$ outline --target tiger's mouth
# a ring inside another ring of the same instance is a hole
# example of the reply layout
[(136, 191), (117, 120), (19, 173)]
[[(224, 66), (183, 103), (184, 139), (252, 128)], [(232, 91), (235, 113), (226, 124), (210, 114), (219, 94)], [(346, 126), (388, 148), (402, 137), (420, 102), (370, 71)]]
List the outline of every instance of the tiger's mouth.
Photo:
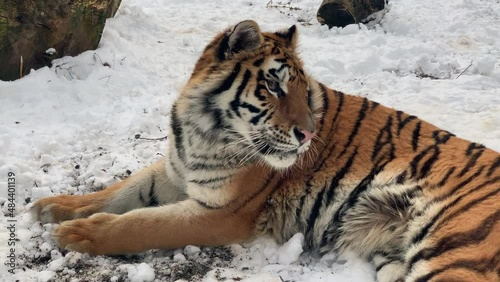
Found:
[(285, 150), (281, 149), (269, 144), (265, 144), (260, 147), (259, 148), (259, 153), (261, 153), (263, 155), (269, 155), (269, 154), (285, 156), (288, 155), (297, 155), (298, 153), (298, 149)]
[(305, 152), (309, 149), (309, 142), (307, 142), (298, 146), (290, 144), (288, 145), (282, 145), (277, 142), (264, 137), (254, 138), (253, 137), (252, 141), (256, 147), (260, 157), (270, 165), (276, 168), (280, 169), (287, 168), (293, 165), (301, 154)]

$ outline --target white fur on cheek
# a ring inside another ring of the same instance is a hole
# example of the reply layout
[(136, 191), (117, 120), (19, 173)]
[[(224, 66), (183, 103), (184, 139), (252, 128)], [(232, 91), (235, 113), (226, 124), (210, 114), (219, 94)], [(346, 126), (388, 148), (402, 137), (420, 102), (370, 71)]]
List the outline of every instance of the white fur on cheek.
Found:
[(298, 154), (301, 154), (305, 152), (309, 149), (311, 144), (311, 140), (308, 140), (308, 141), (298, 148)]

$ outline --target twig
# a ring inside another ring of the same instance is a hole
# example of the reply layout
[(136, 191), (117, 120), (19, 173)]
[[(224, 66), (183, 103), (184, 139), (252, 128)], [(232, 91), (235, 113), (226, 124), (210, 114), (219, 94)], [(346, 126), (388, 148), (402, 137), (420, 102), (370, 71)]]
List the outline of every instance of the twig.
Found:
[(96, 63), (97, 61), (96, 57), (97, 58), (98, 58), (102, 66), (103, 62), (100, 56), (98, 56), (100, 55), (94, 52), (93, 54), (93, 58)]
[(470, 63), (467, 67), (467, 68), (462, 71), (455, 79), (457, 79), (464, 73), (472, 66), (473, 61), (472, 59)]
[(24, 77), (23, 76), (23, 56), (20, 56), (20, 78)]
[(161, 140), (159, 141), (163, 140), (165, 140), (169, 137), (167, 136), (156, 138), (151, 138), (141, 137), (141, 135), (139, 134), (134, 135), (135, 139), (148, 140), (154, 141)]
[(281, 2), (279, 2), (276, 4), (273, 3), (273, 0), (271, 0), (266, 4), (266, 8), (275, 8), (281, 13), (285, 13), (282, 11), (278, 9), (281, 8), (285, 8), (291, 10), (302, 10), (300, 9), (302, 8), (298, 7), (291, 6), (291, 1), (288, 1), (290, 2), (284, 4)]
[(107, 78), (107, 80), (106, 84), (109, 82), (111, 75), (107, 75), (109, 76), (105, 76), (98, 79), (99, 80), (103, 80), (101, 79)]

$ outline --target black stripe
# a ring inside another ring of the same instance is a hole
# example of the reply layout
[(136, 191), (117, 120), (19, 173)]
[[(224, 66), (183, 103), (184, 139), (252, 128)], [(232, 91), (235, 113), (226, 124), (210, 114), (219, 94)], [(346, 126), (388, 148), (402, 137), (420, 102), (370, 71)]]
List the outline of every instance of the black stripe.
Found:
[[(344, 103), (345, 94), (341, 92), (337, 91), (336, 93), (339, 101), (337, 107), (334, 118), (332, 120), (332, 126), (330, 129), (329, 135), (327, 136), (330, 136), (334, 128), (334, 126), (337, 122), (337, 120), (342, 110)], [(321, 83), (320, 85), (324, 87)]]
[(416, 151), (418, 147), (419, 138), (420, 136), (421, 125), (421, 121), (418, 121), (413, 131), (412, 137), (412, 141), (413, 151)]
[(402, 116), (405, 114), (401, 111), (397, 111), (396, 113), (397, 113), (398, 126), (397, 135), (400, 136), (401, 130), (409, 123), (413, 120), (416, 119), (416, 116), (410, 115), (407, 117), (403, 119)]
[[(425, 176), (428, 172), (433, 163), (436, 161), (439, 155), (440, 151), (437, 145), (431, 145), (414, 157), (412, 161), (410, 163), (411, 173), (411, 177), (416, 177), (419, 179)], [(421, 162), (427, 156), (431, 153), (432, 151), (432, 154), (427, 160), (419, 171), (419, 166)]]
[[(295, 217), (297, 222), (302, 222), (301, 217), (302, 212), (306, 197), (308, 197), (310, 193), (310, 192), (306, 194), (301, 196), (300, 198), (298, 207), (295, 212)], [(310, 187), (306, 187), (306, 191), (310, 191)]]
[[(471, 168), (475, 166), (477, 161), (482, 154), (483, 154), (484, 150), (480, 150), (472, 155), (469, 159), (469, 160), (462, 170), (458, 175), (460, 177), (464, 176)], [(468, 155), (470, 155), (469, 153)]]
[(201, 170), (209, 170), (215, 171), (215, 170), (219, 171), (219, 170), (227, 168), (230, 164), (231, 163), (227, 163), (227, 162), (223, 164), (218, 163), (216, 164), (204, 163), (196, 162), (192, 162), (187, 165), (187, 168), (194, 171)]
[(226, 51), (228, 50), (229, 44), (229, 35), (225, 35), (220, 42), (218, 47), (217, 50), (217, 57), (219, 61), (222, 61), (226, 59), (225, 56)]
[[(388, 116), (385, 126), (381, 129), (376, 139), (374, 146), (372, 150), (372, 154), (371, 159), (373, 163), (377, 164), (384, 160), (384, 156), (387, 156), (382, 154), (382, 150), (385, 145), (389, 145), (389, 150), (387, 158), (391, 160), (395, 158), (395, 152), (394, 154), (395, 148), (393, 142), (392, 129), (391, 131), (392, 126), (393, 118), (392, 116)], [(379, 158), (377, 161), (377, 156)]]
[[(273, 174), (270, 174), (263, 186), (257, 191), (251, 195), (238, 207), (234, 210), (234, 213), (236, 213), (249, 203), (251, 201), (254, 199), (265, 190), (274, 178), (275, 174), (271, 173)], [(283, 180), (281, 180), (274, 188), (282, 186), (281, 185)]]
[(337, 188), (340, 182), (345, 176), (349, 171), (354, 162), (355, 157), (356, 157), (358, 152), (358, 148), (355, 148), (353, 152), (345, 164), (336, 174), (332, 179), (326, 196), (326, 206), (330, 205), (333, 199), (335, 189)]
[(215, 182), (218, 182), (223, 181), (230, 177), (229, 175), (227, 176), (217, 177), (213, 178), (203, 179), (195, 179), (189, 180), (189, 182), (201, 185), (207, 184), (211, 184)]
[(496, 169), (500, 167), (500, 155), (499, 158), (498, 156), (492, 165), (488, 170), (487, 175), (487, 177), (490, 177)]
[(172, 131), (174, 135), (174, 141), (176, 149), (177, 154), (182, 162), (185, 164), (186, 162), (185, 149), (183, 143), (183, 128), (177, 112), (177, 106), (175, 103), (171, 111), (171, 125)]
[(399, 259), (388, 259), (388, 260), (382, 263), (376, 267), (376, 272), (378, 272), (383, 268), (386, 266), (395, 262), (397, 262), (401, 264), (402, 264), (402, 261)]
[(437, 145), (438, 144), (445, 144), (450, 138), (455, 136), (455, 135), (447, 131), (443, 130), (435, 130), (434, 132), (433, 130), (432, 136), (435, 140)]
[[(333, 153), (336, 146), (336, 142), (330, 142), (328, 143), (332, 145), (328, 148), (328, 145), (324, 147), (322, 151), (317, 154), (323, 156), (323, 158), (317, 162), (317, 163), (314, 169), (316, 173), (317, 172), (320, 171), (326, 164), (326, 160), (330, 159)], [(337, 95), (339, 101), (337, 107), (335, 115), (332, 121), (330, 129), (326, 137), (329, 139), (333, 132), (336, 127), (337, 120), (343, 107), (344, 101), (344, 94), (341, 92), (335, 92)], [(322, 88), (325, 92), (326, 90), (322, 84), (319, 85), (323, 87), (324, 88)], [(328, 149), (329, 151), (326, 155), (324, 152)]]
[(495, 212), (484, 219), (479, 226), (465, 232), (454, 233), (448, 236), (444, 237), (432, 247), (423, 249), (416, 253), (409, 261), (408, 271), (411, 271), (412, 267), (420, 260), (427, 260), (440, 255), (448, 251), (478, 243), (484, 240), (491, 232), (498, 220), (500, 220), (500, 209)]
[[(179, 176), (181, 176), (182, 175), (173, 162), (172, 154), (169, 159), (168, 157), (170, 165), (172, 169), (174, 172), (175, 173)], [(173, 150), (171, 154), (175, 153)]]
[(155, 191), (155, 179), (154, 175), (152, 175), (151, 184), (149, 192), (149, 200), (148, 207), (152, 207), (160, 205), (159, 204)]
[(479, 149), (485, 149), (485, 147), (484, 145), (473, 142), (472, 143), (471, 142), (466, 150), (466, 156), (470, 156), (474, 150)]
[[(497, 189), (490, 192), (476, 199), (472, 200), (465, 205), (459, 209), (453, 212), (447, 217), (440, 221), (439, 225), (437, 226), (443, 226), (457, 216), (466, 212), (473, 207), (478, 204), (500, 193), (500, 188), (497, 188)], [(455, 205), (462, 199), (466, 196), (462, 195), (454, 204)], [(470, 194), (465, 194), (468, 195)]]
[(435, 148), (433, 151), (433, 153), (429, 159), (425, 162), (420, 170), (419, 177), (418, 175), (417, 179), (421, 179), (426, 177), (429, 173), (431, 170), (432, 166), (438, 159), (440, 154), (440, 150), (438, 146), (435, 146)]
[(213, 205), (207, 204), (207, 203), (200, 200), (196, 199), (193, 198), (198, 204), (207, 209), (217, 209), (226, 208), (228, 204), (224, 205)]
[(188, 137), (188, 143), (189, 141), (192, 145), (192, 140), (189, 140), (189, 139), (196, 138), (196, 136), (192, 136), (195, 135), (199, 135), (197, 137), (206, 139), (210, 139), (213, 138), (213, 132), (210, 131), (206, 132), (204, 131), (200, 128), (198, 123), (196, 123), (189, 121), (183, 121), (182, 125), (184, 129), (188, 128), (192, 131), (191, 132), (187, 132)]
[(271, 113), (266, 117), (262, 123), (262, 124), (266, 124), (274, 115), (275, 111), (271, 111)]
[(266, 96), (262, 95), (261, 92), (263, 90), (267, 91), (267, 87), (263, 84), (259, 82), (266, 80), (265, 79), (264, 74), (265, 73), (261, 70), (260, 69), (257, 75), (257, 84), (256, 88), (254, 92), (254, 96), (260, 101), (267, 101)]
[(249, 104), (245, 102), (243, 103), (242, 103), (240, 107), (242, 108), (246, 108), (247, 109), (252, 113), (260, 113), (260, 109), (257, 107), (253, 105)]
[(306, 236), (308, 236), (315, 224), (316, 220), (318, 217), (321, 206), (324, 199), (325, 187), (323, 187), (323, 189), (318, 193), (308, 218), (306, 222), (307, 225)]
[(228, 119), (234, 119), (233, 113), (228, 109), (226, 110), (225, 111), (226, 115)]
[(251, 72), (248, 70), (246, 70), (241, 83), (238, 87), (233, 99), (230, 103), (231, 108), (233, 112), (235, 112), (237, 116), (241, 118), (241, 114), (239, 111), (239, 109), (241, 105), (241, 96), (243, 92), (246, 87), (249, 80), (251, 76)]
[(268, 72), (269, 74), (273, 76), (276, 80), (280, 80), (280, 79), (276, 73), (277, 72), (276, 69), (272, 68), (273, 69), (269, 69)]
[(207, 155), (204, 154), (202, 155), (194, 153), (190, 153), (189, 156), (192, 158), (194, 158), (207, 161), (220, 160), (224, 160), (228, 157), (224, 155), (223, 154), (221, 155), (216, 154), (214, 156), (213, 154)]
[[(453, 195), (462, 188), (474, 180), (481, 174), (485, 167), (483, 164), (475, 173), (465, 180), (461, 182), (452, 189), (449, 193), (449, 194)], [(440, 197), (436, 199), (439, 199), (441, 200), (445, 198), (441, 197)]]
[(239, 73), (241, 69), (241, 64), (239, 63), (237, 63), (234, 68), (230, 75), (219, 85), (219, 87), (211, 91), (210, 94), (215, 95), (221, 94), (222, 93), (230, 89)]
[(366, 116), (366, 112), (368, 108), (369, 104), (369, 102), (367, 98), (363, 98), (363, 102), (361, 107), (359, 111), (357, 119), (345, 145), (343, 150), (338, 157), (342, 157), (346, 152), (348, 148), (351, 144), (358, 133), (361, 126), (363, 120)]
[(262, 117), (263, 117), (268, 113), (268, 109), (267, 109), (263, 111), (257, 115), (253, 117), (252, 118), (250, 121), (253, 125), (257, 125)]
[[(423, 282), (430, 281), (436, 276), (444, 273), (449, 270), (460, 269), (464, 269), (478, 273), (482, 278), (488, 272), (492, 272), (497, 268), (500, 263), (500, 251), (497, 251), (492, 257), (488, 259), (468, 260), (457, 260), (452, 263), (445, 266), (441, 268), (434, 270), (427, 274), (416, 279), (415, 282)], [(456, 277), (456, 274), (452, 274), (452, 277)], [(441, 281), (446, 281), (444, 280), (438, 280)]]
[(453, 167), (451, 167), (448, 171), (444, 177), (437, 185), (440, 187), (441, 187), (446, 184), (446, 183), (451, 175), (453, 174), (456, 168), (455, 166)]
[(219, 95), (224, 92), (230, 89), (241, 70), (241, 64), (237, 63), (234, 68), (230, 75), (215, 89), (205, 95), (203, 99), (203, 107), (204, 113), (211, 114), (214, 125), (214, 130), (230, 129), (229, 125), (225, 122), (222, 110), (217, 107), (215, 96)]
[(227, 130), (231, 128), (226, 122), (224, 118), (223, 111), (220, 109), (213, 109), (212, 112), (212, 116), (214, 124), (213, 127), (214, 130), (223, 130), (223, 129)]
[[(442, 130), (437, 130), (433, 132), (433, 137), (435, 140), (436, 144), (428, 147), (415, 157), (410, 163), (412, 176), (417, 176), (418, 180), (428, 175), (433, 164), (438, 160), (440, 153), (439, 144), (445, 144), (450, 138), (454, 136), (454, 135), (446, 131)], [(425, 162), (417, 175), (418, 168), (419, 162), (423, 160), (424, 157), (428, 155), (432, 150), (433, 153), (426, 162)]]
[(309, 89), (307, 92), (307, 104), (310, 109), (312, 109), (312, 94), (313, 94), (311, 90)]
[(398, 177), (397, 175), (396, 182), (397, 184), (401, 184), (405, 182), (406, 180), (407, 175), (407, 171), (403, 171)]
[(264, 61), (264, 58), (262, 58), (257, 60), (252, 64), (256, 67), (260, 67)]
[[(342, 219), (346, 212), (356, 204), (359, 199), (359, 195), (367, 190), (369, 186), (377, 174), (381, 172), (385, 167), (388, 164), (386, 163), (378, 167), (373, 168), (367, 176), (361, 180), (359, 184), (352, 190), (347, 200), (343, 202), (336, 212), (331, 220), (331, 225), (323, 231), (320, 247), (325, 246), (329, 241), (334, 242), (340, 235), (341, 231)], [(326, 238), (330, 236), (332, 234), (331, 238)]]
[(210, 156), (206, 155), (201, 155), (193, 153), (191, 153), (188, 155), (192, 158), (200, 159), (205, 160), (211, 160), (215, 158), (211, 155)]
[[(444, 226), (453, 219), (457, 216), (463, 214), (468, 211), (475, 206), (487, 200), (492, 197), (497, 196), (500, 192), (500, 188), (497, 188), (497, 189), (490, 192), (480, 197), (469, 202), (465, 205), (459, 209), (453, 212), (445, 218), (439, 222), (438, 226)], [(459, 203), (458, 202), (457, 200), (455, 204)], [(463, 197), (459, 199), (461, 200)]]
[(362, 192), (366, 191), (373, 180), (377, 174), (381, 172), (385, 167), (388, 164), (386, 163), (381, 166), (374, 168), (371, 171), (353, 190), (350, 194), (348, 200), (342, 204), (342, 205), (336, 213), (334, 217), (338, 223), (343, 215), (350, 208), (355, 205), (355, 203), (359, 200), (359, 196)]
[(139, 190), (139, 197), (140, 201), (143, 206), (147, 206), (147, 204), (143, 196)]
[[(482, 184), (481, 184), (470, 190), (466, 193), (461, 195), (456, 198), (451, 202), (446, 204), (420, 231), (412, 240), (412, 244), (416, 244), (425, 238), (429, 232), (432, 227), (436, 225), (437, 220), (441, 218), (447, 210), (454, 206), (465, 197), (479, 190), (488, 185), (495, 183), (495, 181), (499, 181), (500, 177), (483, 182)], [(447, 221), (451, 220), (453, 216), (464, 211), (467, 207), (467, 209), (474, 205), (470, 203), (477, 203), (475, 202), (471, 202), (466, 206), (448, 217), (441, 221)], [(422, 210), (427, 210), (428, 206)], [(443, 199), (447, 197), (441, 197)], [(453, 195), (453, 193), (450, 194)]]
[(320, 121), (320, 127), (318, 131), (319, 132), (321, 132), (323, 129), (327, 111), (328, 111), (329, 101), (327, 93), (324, 85), (320, 84), (319, 85), (319, 86), (321, 90), (322, 99), (323, 103), (323, 112)]

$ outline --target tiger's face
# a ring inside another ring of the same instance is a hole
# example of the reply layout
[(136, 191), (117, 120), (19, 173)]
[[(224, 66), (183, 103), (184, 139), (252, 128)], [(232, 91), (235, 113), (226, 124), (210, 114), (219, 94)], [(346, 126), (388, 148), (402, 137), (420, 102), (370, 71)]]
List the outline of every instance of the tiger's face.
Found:
[(301, 62), (295, 52), (297, 33), (295, 25), (286, 31), (274, 33), (261, 33), (257, 24), (252, 21), (243, 21), (216, 37), (206, 48), (196, 66), (190, 81), (184, 92), (193, 100), (192, 109), (195, 103), (203, 104), (198, 121), (200, 128), (208, 132), (213, 132), (236, 144), (244, 145), (243, 156), (250, 158), (259, 157), (274, 168), (285, 168), (294, 164), (300, 155), (307, 151), (315, 134), (315, 122), (313, 118), (315, 100)]

